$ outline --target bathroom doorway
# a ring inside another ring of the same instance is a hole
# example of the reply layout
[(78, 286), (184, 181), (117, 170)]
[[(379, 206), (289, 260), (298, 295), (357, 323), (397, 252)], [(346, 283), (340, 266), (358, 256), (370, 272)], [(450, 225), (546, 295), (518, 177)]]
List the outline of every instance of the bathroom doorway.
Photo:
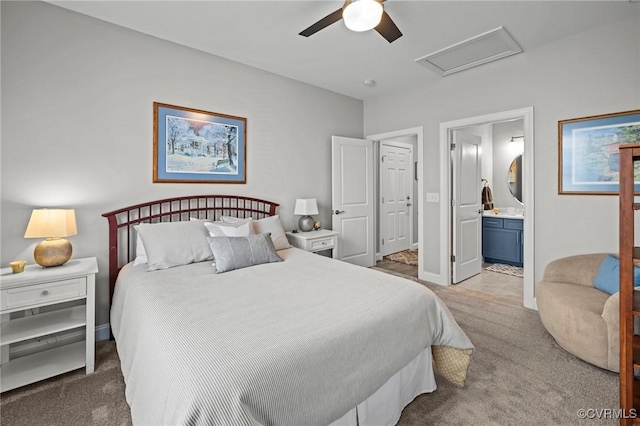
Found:
[[(476, 247), (480, 252), (480, 263), (475, 276), (459, 275), (453, 268), (452, 283), (487, 294), (516, 301), (522, 303), (524, 293), (523, 254), (523, 234), (525, 215), (522, 184), (522, 157), (524, 150), (524, 123), (522, 119), (491, 123), (464, 129), (481, 137), (481, 178), (474, 181), (474, 193), (479, 199), (482, 215), (477, 219), (480, 223), (480, 237)], [(454, 166), (452, 174), (455, 180), (456, 174)]]
[[(522, 131), (509, 136), (508, 140), (517, 136), (522, 150), (522, 205), (516, 204), (511, 205), (503, 198), (507, 212), (511, 206), (515, 214), (516, 206), (523, 211), (524, 215), (522, 227), (523, 244), (522, 255), (524, 269), (522, 302), (525, 307), (535, 309), (534, 286), (534, 239), (533, 226), (534, 222), (533, 179), (533, 107), (463, 119), (440, 124), (441, 174), (441, 193), (447, 202), (441, 202), (441, 223), (449, 224), (441, 230), (441, 241), (448, 241), (448, 250), (441, 250), (441, 268), (444, 285), (450, 285), (452, 281), (453, 254), (454, 248), (451, 218), (452, 213), (452, 179), (453, 168), (451, 164), (451, 135), (454, 130), (464, 129), (468, 132), (473, 131), (480, 134), (483, 139), (491, 140), (491, 144), (482, 144), (482, 158), (497, 158), (494, 154), (493, 132), (494, 126), (510, 127), (507, 123), (517, 124), (520, 119)], [(483, 174), (490, 177), (489, 182), (497, 183), (499, 178), (501, 184), (495, 188), (502, 190), (509, 191), (509, 165), (504, 172), (504, 183), (497, 172), (488, 173), (486, 164), (483, 168)], [(505, 158), (513, 153), (500, 153)], [(516, 145), (513, 145), (512, 151), (516, 151)], [(476, 280), (482, 280), (482, 273)], [(505, 144), (512, 143), (504, 140)]]

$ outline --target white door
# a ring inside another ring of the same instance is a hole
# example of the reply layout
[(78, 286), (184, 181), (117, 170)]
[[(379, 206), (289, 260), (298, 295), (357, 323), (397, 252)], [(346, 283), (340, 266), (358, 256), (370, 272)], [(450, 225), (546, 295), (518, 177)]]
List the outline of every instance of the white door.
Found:
[(380, 195), (381, 199), (380, 216), (380, 252), (382, 256), (410, 249), (411, 240), (411, 226), (412, 221), (411, 208), (412, 203), (411, 196), (412, 192), (413, 168), (412, 151), (410, 145), (397, 142), (383, 142), (380, 147)]
[(481, 186), (480, 137), (456, 129), (453, 133), (452, 152), (452, 172), (453, 186), (452, 200), (453, 222), (452, 226), (453, 238), (452, 280), (454, 284), (458, 283), (481, 272), (482, 263), (481, 240), (482, 211)]
[(333, 230), (338, 232), (339, 246), (337, 258), (344, 261), (366, 267), (373, 266), (375, 262), (373, 231), (374, 227), (374, 204), (373, 141), (334, 136), (332, 136), (332, 222)]

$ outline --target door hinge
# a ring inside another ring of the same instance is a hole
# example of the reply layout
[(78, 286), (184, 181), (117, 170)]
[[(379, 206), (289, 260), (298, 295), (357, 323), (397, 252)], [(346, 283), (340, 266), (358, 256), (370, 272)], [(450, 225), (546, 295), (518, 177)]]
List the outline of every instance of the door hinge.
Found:
[(451, 200), (451, 204), (454, 208), (456, 206), (456, 202), (455, 199), (453, 199)]
[(386, 244), (385, 243), (385, 241), (383, 238), (382, 240), (382, 245)]
[(384, 205), (385, 200), (384, 202), (384, 197), (382, 197), (382, 201), (381, 201)]
[(451, 255), (451, 262), (455, 262), (455, 255)]
[(456, 148), (456, 144), (455, 143), (451, 143), (450, 148), (452, 150), (454, 150)]

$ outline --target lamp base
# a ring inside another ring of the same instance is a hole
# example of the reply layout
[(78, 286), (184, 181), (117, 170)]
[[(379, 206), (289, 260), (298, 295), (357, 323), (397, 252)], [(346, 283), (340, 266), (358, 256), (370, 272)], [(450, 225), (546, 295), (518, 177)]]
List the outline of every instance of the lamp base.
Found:
[(314, 220), (311, 216), (305, 215), (306, 216), (301, 216), (298, 222), (298, 226), (301, 231), (306, 232), (310, 231), (314, 229)]
[(34, 250), (34, 258), (35, 262), (43, 267), (51, 267), (60, 266), (67, 262), (72, 257), (72, 245), (68, 240), (59, 238), (48, 238), (37, 245)]

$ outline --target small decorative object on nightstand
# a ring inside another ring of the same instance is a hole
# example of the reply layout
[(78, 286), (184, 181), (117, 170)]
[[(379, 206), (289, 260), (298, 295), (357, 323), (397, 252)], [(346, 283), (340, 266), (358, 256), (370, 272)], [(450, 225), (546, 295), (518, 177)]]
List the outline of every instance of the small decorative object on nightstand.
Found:
[(302, 215), (298, 221), (298, 225), (300, 230), (306, 232), (310, 231), (314, 229), (314, 219), (310, 215), (318, 214), (318, 208), (316, 199), (297, 199), (294, 210), (294, 215)]
[(291, 245), (309, 252), (318, 252), (326, 250), (332, 250), (332, 257), (337, 259), (338, 255), (337, 251), (338, 247), (338, 233), (335, 231), (325, 229), (321, 229), (314, 232), (307, 232), (301, 233), (287, 232), (287, 237)]
[[(27, 265), (23, 273), (13, 274), (11, 268), (3, 268), (0, 272), (0, 351), (1, 356), (0, 379), (0, 391), (3, 392), (54, 376), (84, 367), (87, 374), (94, 372), (95, 336), (95, 275), (98, 271), (96, 257), (80, 259), (73, 259), (61, 268), (43, 268), (37, 265)], [(33, 340), (54, 344), (48, 348), (28, 355), (12, 358), (11, 345)], [(58, 338), (60, 332), (71, 332), (69, 342)], [(68, 306), (67, 302), (84, 300), (84, 304)], [(42, 307), (46, 307), (46, 312), (37, 312)], [(23, 313), (14, 317), (11, 313)]]
[(75, 215), (74, 209), (34, 209), (28, 224), (24, 237), (27, 238), (45, 238), (45, 240), (39, 243), (34, 250), (34, 260), (40, 265), (44, 267), (50, 267), (63, 265), (71, 258), (72, 252), (72, 244), (64, 238), (77, 234)]
[(10, 266), (13, 274), (19, 273), (23, 273), (26, 264), (26, 260), (20, 260), (16, 261), (10, 262)]

